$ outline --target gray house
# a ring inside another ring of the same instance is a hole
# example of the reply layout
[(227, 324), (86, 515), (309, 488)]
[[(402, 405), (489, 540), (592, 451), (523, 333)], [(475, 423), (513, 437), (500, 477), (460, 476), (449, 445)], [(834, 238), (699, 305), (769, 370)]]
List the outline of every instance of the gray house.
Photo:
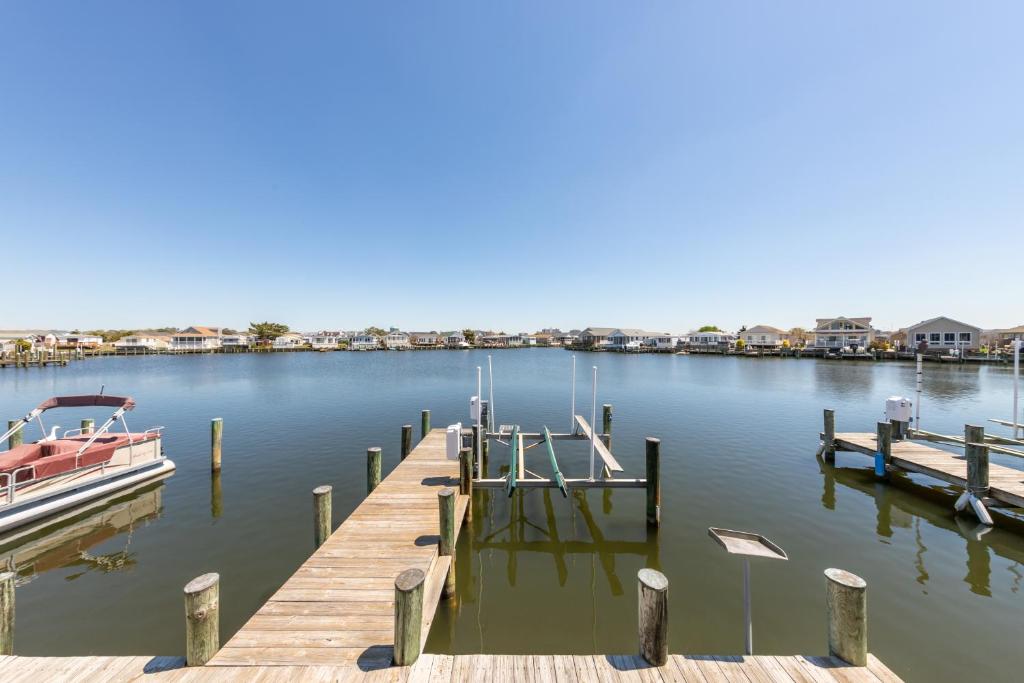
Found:
[(927, 351), (940, 352), (946, 352), (956, 349), (965, 351), (978, 349), (981, 344), (981, 328), (945, 317), (937, 317), (928, 320), (922, 321), (907, 328), (907, 344), (912, 349), (922, 348), (922, 343), (927, 345)]

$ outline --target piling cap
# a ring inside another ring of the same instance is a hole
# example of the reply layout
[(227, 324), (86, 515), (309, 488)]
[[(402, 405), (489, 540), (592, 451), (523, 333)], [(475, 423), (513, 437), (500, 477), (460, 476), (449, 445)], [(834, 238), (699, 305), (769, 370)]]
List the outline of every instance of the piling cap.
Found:
[(668, 586), (668, 581), (666, 576), (661, 572), (657, 570), (649, 568), (644, 568), (639, 570), (638, 575), (638, 580), (643, 584), (654, 590), (661, 591), (667, 590)]
[(865, 589), (867, 584), (862, 578), (848, 571), (836, 568), (828, 568), (824, 573), (828, 580), (852, 588), (861, 589)]
[(407, 592), (424, 583), (425, 579), (425, 574), (421, 569), (413, 568), (404, 571), (397, 576), (395, 582), (395, 588), (400, 591)]
[(187, 595), (201, 592), (219, 583), (219, 573), (206, 573), (192, 580), (185, 586), (184, 591)]

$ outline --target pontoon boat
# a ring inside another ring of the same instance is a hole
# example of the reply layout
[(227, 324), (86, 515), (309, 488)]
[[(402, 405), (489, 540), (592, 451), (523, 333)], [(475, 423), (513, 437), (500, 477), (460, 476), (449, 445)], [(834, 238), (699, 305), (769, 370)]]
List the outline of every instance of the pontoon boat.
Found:
[[(129, 397), (98, 395), (50, 397), (13, 425), (0, 439), (7, 440), (30, 422), (37, 421), (44, 437), (40, 441), (20, 445), (0, 454), (0, 531), (7, 530), (141, 482), (165, 475), (175, 469), (174, 463), (162, 455), (160, 426), (138, 433), (130, 433), (123, 415), (135, 407), (135, 402)], [(50, 409), (89, 406), (116, 407), (115, 411), (104, 424), (92, 431), (80, 429), (67, 430), (58, 438), (56, 426), (48, 434), (41, 419), (42, 413)], [(125, 432), (112, 433), (108, 430), (120, 420)]]

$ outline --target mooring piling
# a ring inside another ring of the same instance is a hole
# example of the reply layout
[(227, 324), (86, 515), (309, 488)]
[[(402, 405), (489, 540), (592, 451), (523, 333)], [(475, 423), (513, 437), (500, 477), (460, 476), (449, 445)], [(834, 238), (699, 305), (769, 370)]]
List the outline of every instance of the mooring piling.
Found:
[(318, 548), (328, 539), (331, 534), (331, 525), (332, 519), (331, 502), (332, 487), (328, 485), (313, 488), (314, 525), (315, 541), (315, 547)]
[[(472, 466), (472, 451), (468, 448), (461, 448), (459, 455), (460, 473), (459, 480), (460, 494), (469, 496), (470, 503), (472, 500), (473, 483)], [(472, 521), (472, 505), (468, 505), (466, 511), (466, 521)]]
[(408, 456), (412, 449), (412, 425), (403, 425), (401, 429), (401, 452), (400, 457), (402, 461)]
[(14, 626), (15, 614), (15, 572), (0, 572), (0, 655), (13, 655)]
[(431, 427), (430, 414), (430, 410), (421, 410), (421, 439), (426, 437), (430, 431)]
[(646, 442), (646, 520), (649, 525), (660, 526), (661, 489), (660, 482), (660, 438), (647, 437)]
[(93, 433), (94, 429), (94, 420), (90, 418), (83, 418), (80, 424), (81, 430), (81, 434), (85, 435), (89, 435)]
[(877, 447), (875, 468), (875, 472), (879, 477), (888, 478), (888, 469), (891, 465), (892, 453), (892, 424), (887, 421), (878, 421), (876, 428), (876, 439)]
[(989, 486), (989, 449), (984, 445), (985, 435), (984, 426), (964, 425), (965, 454), (967, 463), (967, 490), (978, 498), (988, 494)]
[(367, 494), (372, 493), (375, 488), (380, 484), (382, 477), (382, 452), (380, 447), (372, 447), (367, 449)]
[(835, 464), (835, 411), (832, 409), (824, 409), (824, 458), (827, 463)]
[(421, 569), (413, 568), (404, 571), (398, 575), (395, 581), (394, 620), (394, 646), (393, 651), (394, 663), (399, 666), (408, 666), (414, 664), (419, 655), (421, 646), (422, 614), (425, 574)]
[(456, 493), (454, 489), (447, 487), (438, 492), (439, 516), (439, 532), (438, 555), (450, 557), (450, 564), (445, 579), (442, 596), (446, 598), (454, 597), (456, 588), (455, 561), (456, 518)]
[(828, 617), (828, 644), (829, 654), (855, 666), (867, 666), (867, 628), (866, 583), (863, 579), (845, 570), (830, 568), (824, 571), (826, 578), (826, 597)]
[(219, 651), (219, 573), (207, 573), (192, 580), (184, 587), (184, 596), (186, 620), (186, 661), (188, 666), (203, 666)]
[(611, 442), (612, 428), (612, 410), (613, 406), (610, 404), (603, 404), (603, 439), (606, 446), (610, 451), (612, 446)]
[(219, 417), (211, 419), (211, 471), (218, 471), (221, 469), (222, 445), (223, 419)]
[[(23, 429), (11, 434), (8, 440), (8, 445), (9, 449), (12, 449), (23, 444)], [(17, 424), (18, 420), (8, 420), (8, 430), (12, 429)]]
[(638, 594), (639, 648), (641, 656), (652, 666), (663, 666), (668, 661), (668, 605), (667, 601), (668, 581), (664, 574), (654, 569), (645, 568), (638, 571)]

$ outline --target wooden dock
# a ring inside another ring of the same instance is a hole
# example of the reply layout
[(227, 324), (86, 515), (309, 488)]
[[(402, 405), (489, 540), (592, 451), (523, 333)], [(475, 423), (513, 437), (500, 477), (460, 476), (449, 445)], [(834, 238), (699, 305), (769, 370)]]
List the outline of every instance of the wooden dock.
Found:
[(259, 668), (232, 666), (186, 668), (181, 657), (0, 657), (0, 681), (81, 681), (177, 683), (215, 681), (286, 683), (293, 681), (385, 681), (397, 683), (431, 682), (472, 683), (483, 681), (585, 683), (591, 682), (670, 683), (689, 681), (696, 683), (740, 682), (774, 683), (895, 683), (902, 680), (874, 656), (869, 656), (867, 667), (854, 667), (834, 657), (754, 655), (744, 656), (671, 655), (664, 666), (654, 667), (638, 655), (457, 655), (423, 654), (411, 667), (365, 670), (354, 664), (339, 666), (283, 666)]
[[(965, 489), (967, 485), (967, 461), (966, 456), (945, 451), (915, 440), (898, 440), (891, 443), (891, 465), (901, 470), (926, 475)], [(988, 496), (1005, 505), (1015, 507), (1024, 507), (1024, 471), (995, 464), (988, 464), (989, 485)], [(876, 434), (866, 433), (835, 433), (834, 450), (865, 454), (874, 457), (879, 448)]]

